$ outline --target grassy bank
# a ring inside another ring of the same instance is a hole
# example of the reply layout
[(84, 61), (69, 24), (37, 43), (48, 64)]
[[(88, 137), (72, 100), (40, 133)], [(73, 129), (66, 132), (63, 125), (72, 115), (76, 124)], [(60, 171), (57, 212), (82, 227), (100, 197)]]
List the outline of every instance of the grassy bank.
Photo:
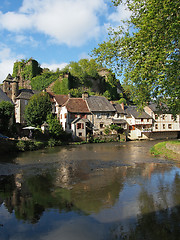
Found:
[(44, 141), (28, 140), (15, 140), (5, 139), (1, 139), (0, 142), (0, 154), (7, 154), (19, 152), (29, 151), (33, 151), (47, 147), (51, 147), (63, 145), (61, 141), (57, 141), (53, 139), (49, 139), (48, 141)]
[(151, 151), (151, 154), (157, 157), (157, 156), (164, 157), (168, 159), (176, 160), (180, 160), (180, 154), (173, 151), (167, 148), (167, 144), (169, 144), (173, 146), (173, 145), (180, 146), (180, 141), (176, 140), (172, 141), (161, 142), (153, 146), (150, 151)]

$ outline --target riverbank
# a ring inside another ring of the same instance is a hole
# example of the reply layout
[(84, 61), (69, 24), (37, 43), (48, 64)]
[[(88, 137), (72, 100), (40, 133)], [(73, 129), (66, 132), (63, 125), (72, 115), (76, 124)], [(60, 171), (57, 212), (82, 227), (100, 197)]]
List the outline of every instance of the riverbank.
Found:
[(171, 160), (180, 160), (180, 141), (178, 140), (174, 140), (170, 141), (162, 142), (158, 143), (152, 147), (150, 151), (151, 151), (151, 154), (157, 157), (158, 156), (164, 157)]
[(0, 154), (9, 154), (13, 153), (29, 151), (33, 151), (48, 147), (51, 147), (63, 145), (61, 141), (57, 141), (53, 139), (49, 139), (48, 141), (27, 140), (22, 140), (24, 139), (19, 140), (5, 139), (0, 139)]

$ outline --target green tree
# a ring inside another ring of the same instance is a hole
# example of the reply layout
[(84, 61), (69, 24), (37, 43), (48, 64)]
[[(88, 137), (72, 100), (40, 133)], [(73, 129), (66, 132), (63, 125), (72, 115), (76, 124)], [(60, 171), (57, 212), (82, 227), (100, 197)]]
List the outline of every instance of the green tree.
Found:
[(143, 106), (148, 102), (154, 100), (156, 103), (165, 102), (174, 114), (174, 115), (180, 112), (180, 86), (179, 82), (180, 70), (180, 46), (179, 42), (180, 36), (180, 15), (179, 11), (180, 7), (180, 2), (177, 0), (146, 0), (140, 1), (134, 0), (130, 1), (114, 0), (113, 2), (116, 7), (123, 2), (127, 3), (127, 7), (131, 12), (130, 20), (126, 21), (125, 24), (115, 29), (111, 29), (109, 33), (110, 35), (108, 40), (99, 45), (99, 47), (93, 50), (93, 54), (100, 63), (117, 70), (117, 72), (123, 76), (123, 81), (131, 86), (131, 90), (133, 93), (133, 98), (136, 104)]
[(1, 133), (7, 133), (9, 126), (10, 119), (13, 117), (14, 113), (14, 106), (11, 102), (5, 101), (1, 101), (0, 104), (0, 129)]
[(58, 72), (44, 71), (41, 75), (37, 75), (37, 76), (32, 78), (31, 83), (32, 89), (41, 91), (49, 86), (52, 82), (56, 81), (59, 77), (60, 73)]
[(41, 126), (46, 120), (47, 116), (51, 111), (52, 108), (50, 100), (48, 95), (46, 94), (48, 93), (40, 93), (32, 96), (25, 110), (25, 118), (28, 124), (34, 126)]
[(51, 136), (55, 139), (60, 139), (62, 135), (64, 132), (62, 127), (56, 117), (55, 118), (52, 114), (48, 114), (47, 117), (48, 129)]

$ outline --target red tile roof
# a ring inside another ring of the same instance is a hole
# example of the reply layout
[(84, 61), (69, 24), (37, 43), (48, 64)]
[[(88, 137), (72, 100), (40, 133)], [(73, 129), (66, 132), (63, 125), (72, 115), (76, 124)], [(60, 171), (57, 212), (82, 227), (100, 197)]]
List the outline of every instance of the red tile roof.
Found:
[(54, 97), (58, 104), (61, 106), (69, 99), (68, 95), (54, 95)]
[(87, 106), (86, 101), (81, 98), (69, 98), (67, 102), (64, 104), (69, 112), (74, 113), (88, 113), (90, 112)]

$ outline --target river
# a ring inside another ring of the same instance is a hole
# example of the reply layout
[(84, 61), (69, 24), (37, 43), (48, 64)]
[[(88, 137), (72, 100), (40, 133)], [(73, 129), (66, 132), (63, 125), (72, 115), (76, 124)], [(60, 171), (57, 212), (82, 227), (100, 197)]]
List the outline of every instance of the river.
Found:
[(57, 239), (64, 240), (113, 240), (117, 239), (130, 240), (160, 240), (179, 239), (180, 233), (180, 164), (176, 161), (152, 157), (149, 152), (150, 147), (156, 143), (155, 141), (140, 141), (138, 142), (114, 143), (88, 144), (78, 145), (64, 146), (32, 152), (27, 152), (19, 154), (15, 157), (11, 156), (1, 157), (0, 164), (0, 239), (3, 240), (37, 240), (53, 240)]

